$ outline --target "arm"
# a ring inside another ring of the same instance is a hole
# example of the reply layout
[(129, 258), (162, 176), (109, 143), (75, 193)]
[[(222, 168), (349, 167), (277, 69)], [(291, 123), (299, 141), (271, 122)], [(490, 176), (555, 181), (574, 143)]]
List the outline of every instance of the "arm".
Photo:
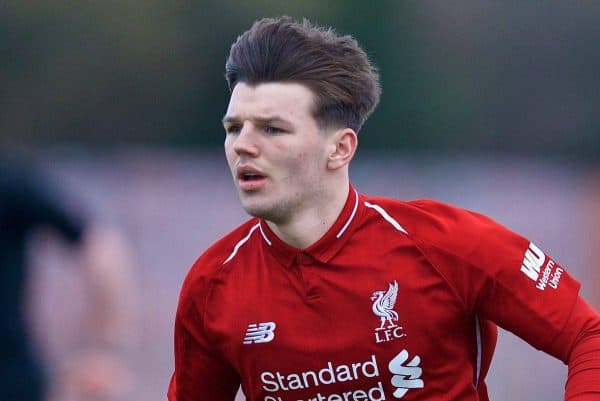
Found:
[[(490, 277), (486, 278), (480, 294), (477, 309), (481, 315), (508, 329), (535, 347), (559, 359), (568, 365), (569, 371), (565, 389), (565, 401), (590, 401), (600, 396), (600, 315), (595, 311), (578, 295), (579, 285), (564, 269), (549, 257), (541, 253), (540, 260), (539, 275), (528, 269), (528, 274), (524, 273), (524, 266), (532, 262), (523, 262), (518, 270), (501, 268)], [(507, 261), (506, 266), (515, 266)]]
[(178, 318), (175, 325), (175, 371), (172, 377), (168, 392), (168, 401), (197, 401), (201, 400), (224, 401), (234, 401), (240, 381), (236, 372), (212, 349), (201, 327), (196, 323)]
[(97, 396), (107, 400), (119, 399), (131, 382), (131, 374), (127, 362), (125, 352), (130, 344), (132, 313), (129, 303), (133, 286), (129, 250), (120, 234), (114, 228), (102, 227), (86, 221), (62, 199), (61, 187), (53, 185), (39, 173), (16, 167), (0, 176), (0, 186), (2, 190), (0, 201), (8, 210), (8, 218), (12, 229), (27, 238), (34, 229), (47, 227), (71, 245), (69, 255), (78, 268), (74, 273), (79, 274), (84, 287), (85, 301), (88, 307), (82, 326), (89, 330), (80, 334), (81, 344), (75, 346), (69, 345), (69, 353), (57, 363), (56, 381), (52, 389), (57, 399), (91, 399)]
[(132, 345), (133, 323), (133, 309), (131, 303), (135, 286), (133, 282), (132, 269), (129, 250), (125, 241), (115, 229), (107, 227), (90, 226), (85, 232), (80, 246), (77, 251), (88, 305), (85, 325), (87, 329), (82, 344), (62, 361), (57, 379), (56, 399), (89, 399), (120, 400), (126, 398), (132, 386), (133, 374), (129, 365), (129, 351)]
[[(215, 345), (216, 341), (211, 341), (203, 323), (203, 311), (208, 293), (207, 279), (203, 277), (195, 277), (193, 272), (197, 269), (192, 269), (185, 281), (182, 289), (175, 322), (174, 344), (175, 368), (168, 390), (168, 401), (198, 401), (202, 400), (221, 401), (234, 401), (240, 383), (240, 379), (236, 371), (225, 359)], [(193, 266), (197, 268), (199, 264)]]
[(91, 305), (89, 319), (92, 326), (93, 337), (90, 338), (90, 342), (118, 349), (124, 349), (129, 345), (132, 328), (132, 306), (130, 301), (135, 295), (135, 289), (130, 251), (126, 242), (119, 232), (113, 228), (94, 226), (86, 232), (80, 252), (81, 263)]
[(600, 398), (600, 315), (589, 306), (583, 299), (579, 298), (573, 310), (563, 333), (558, 338), (556, 342), (568, 344), (570, 339), (575, 339), (567, 353), (568, 369), (568, 376), (566, 387), (565, 401), (586, 401), (596, 397)]
[[(518, 262), (519, 269), (500, 269), (485, 279), (476, 309), (479, 313), (522, 338), (535, 347), (559, 359), (568, 365), (569, 372), (565, 390), (565, 401), (587, 401), (600, 394), (600, 317), (578, 294), (579, 284), (559, 265), (549, 257), (541, 254), (542, 259), (538, 275), (526, 267), (528, 274), (523, 271), (523, 266), (532, 262)], [(506, 266), (516, 266), (507, 262)]]
[(512, 332), (537, 348), (560, 359), (570, 367), (566, 391), (566, 400), (588, 401), (590, 394), (600, 393), (600, 317), (578, 295), (580, 284), (568, 274), (566, 270), (529, 241), (483, 216), (442, 205), (433, 205), (441, 210), (436, 214), (444, 216), (438, 229), (423, 233), (426, 239), (421, 245), (438, 270), (442, 273), (473, 314), (491, 321)]

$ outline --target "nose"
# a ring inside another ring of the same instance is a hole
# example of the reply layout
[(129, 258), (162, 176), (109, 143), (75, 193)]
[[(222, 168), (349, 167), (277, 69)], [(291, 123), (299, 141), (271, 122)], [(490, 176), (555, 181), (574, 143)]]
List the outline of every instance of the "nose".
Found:
[(257, 141), (257, 137), (255, 133), (255, 129), (251, 123), (245, 123), (238, 134), (235, 138), (233, 144), (233, 151), (239, 155), (244, 155), (257, 156), (259, 153), (259, 149)]

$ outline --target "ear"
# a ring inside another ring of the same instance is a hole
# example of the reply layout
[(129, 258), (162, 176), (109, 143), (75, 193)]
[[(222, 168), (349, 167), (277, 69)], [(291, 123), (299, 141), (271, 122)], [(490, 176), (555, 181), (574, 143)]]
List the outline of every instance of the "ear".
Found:
[(354, 156), (358, 143), (357, 133), (352, 128), (345, 128), (337, 131), (332, 135), (331, 151), (328, 156), (327, 163), (328, 169), (335, 170), (348, 165)]

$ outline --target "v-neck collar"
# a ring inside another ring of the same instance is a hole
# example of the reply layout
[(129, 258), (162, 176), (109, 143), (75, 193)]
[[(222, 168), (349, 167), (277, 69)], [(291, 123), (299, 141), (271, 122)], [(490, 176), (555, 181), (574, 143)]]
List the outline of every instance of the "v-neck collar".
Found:
[(326, 264), (344, 245), (349, 238), (357, 225), (356, 223), (362, 211), (363, 207), (360, 200), (360, 196), (353, 186), (349, 184), (349, 189), (347, 199), (345, 204), (337, 219), (327, 232), (316, 242), (305, 249), (300, 249), (292, 246), (282, 241), (269, 227), (263, 219), (259, 219), (259, 226), (261, 234), (263, 238), (263, 244), (284, 266), (289, 267), (296, 259), (311, 258)]

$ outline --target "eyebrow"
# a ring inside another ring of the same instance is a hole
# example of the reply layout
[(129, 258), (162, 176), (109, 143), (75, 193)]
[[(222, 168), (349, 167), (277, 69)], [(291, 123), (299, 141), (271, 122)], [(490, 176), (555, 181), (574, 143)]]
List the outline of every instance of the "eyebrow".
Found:
[[(290, 125), (293, 123), (285, 119), (278, 116), (273, 116), (271, 117), (255, 117), (250, 120), (254, 120), (253, 121), (263, 125), (274, 123), (281, 123)], [(221, 119), (223, 124), (239, 122), (241, 120), (234, 116), (225, 116)]]

